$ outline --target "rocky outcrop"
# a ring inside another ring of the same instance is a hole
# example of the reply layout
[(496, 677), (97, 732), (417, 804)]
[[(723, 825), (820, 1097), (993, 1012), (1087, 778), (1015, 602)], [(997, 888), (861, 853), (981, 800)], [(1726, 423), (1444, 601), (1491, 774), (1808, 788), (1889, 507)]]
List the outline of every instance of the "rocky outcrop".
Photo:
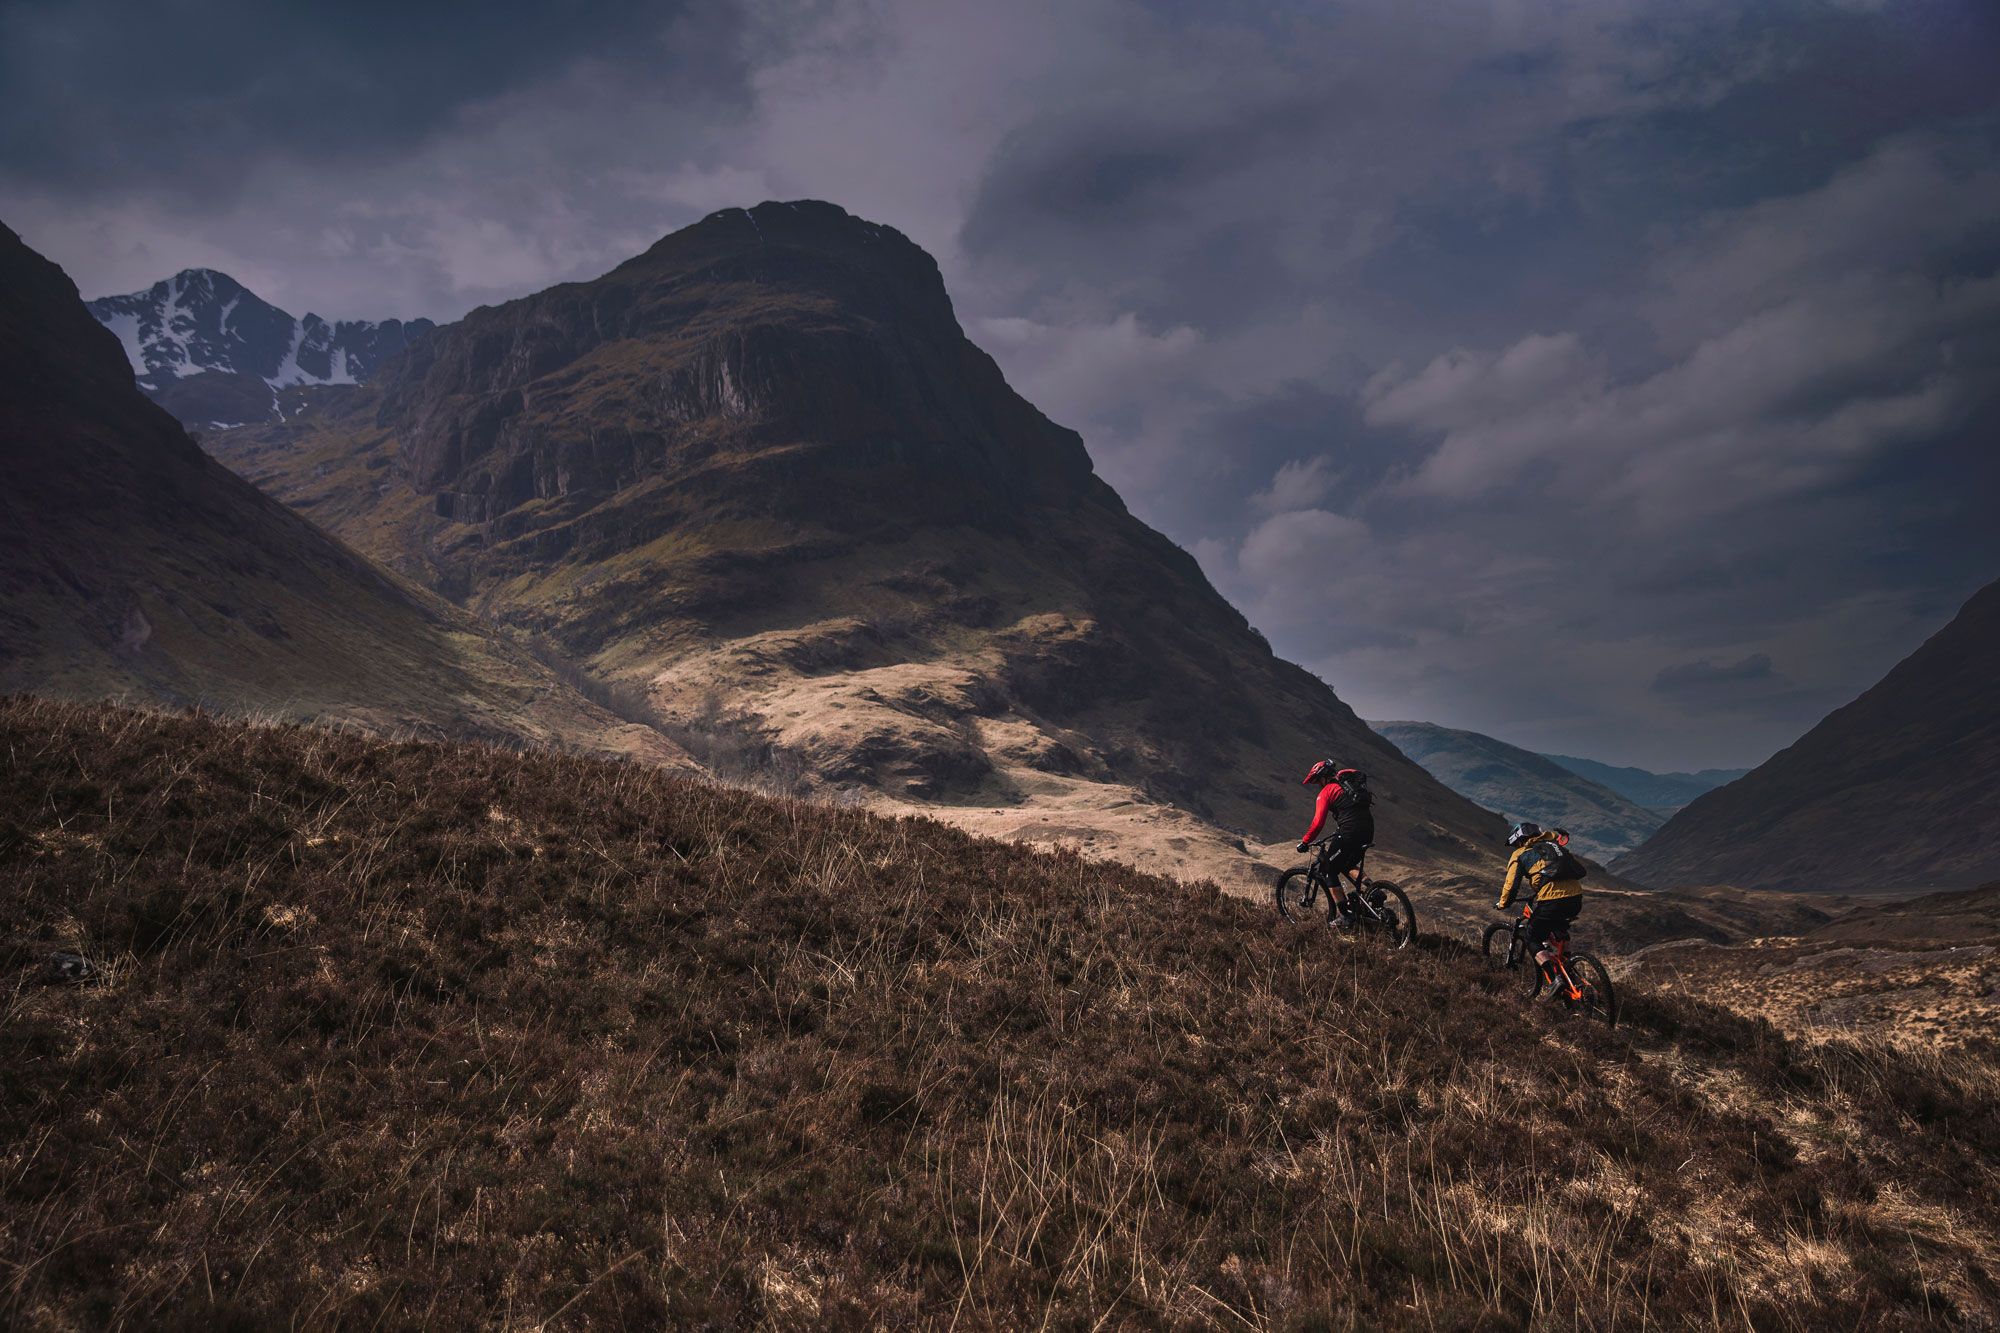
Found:
[[(971, 486), (981, 501), (1093, 488), (1099, 502), (1117, 503), (1094, 478), (1080, 437), (1049, 422), (1008, 388), (997, 367), (959, 331), (934, 262), (898, 232), (854, 219), (832, 205), (808, 202), (726, 211), (671, 237), (594, 283), (566, 285), (498, 308), (477, 311), (387, 373), (379, 423), (397, 429), (412, 486), (438, 495), (437, 512), (462, 522), (488, 522), (532, 501), (617, 491), (651, 473), (759, 448), (838, 450), (833, 466), (844, 476), (920, 474), (937, 483), (937, 499)], [(760, 479), (764, 485), (809, 491), (824, 481), (818, 458), (790, 456)], [(959, 519), (978, 517), (974, 503), (955, 503)]]

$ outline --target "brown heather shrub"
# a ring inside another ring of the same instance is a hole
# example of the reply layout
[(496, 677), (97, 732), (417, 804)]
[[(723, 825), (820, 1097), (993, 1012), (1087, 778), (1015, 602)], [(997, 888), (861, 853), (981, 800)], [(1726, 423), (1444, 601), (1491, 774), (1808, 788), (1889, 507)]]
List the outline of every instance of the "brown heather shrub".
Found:
[[(2000, 1130), (1994, 1071), (1851, 1045), (1803, 1045), (1699, 1003), (1635, 996), (1614, 1035), (1557, 1021), (1449, 944), (1392, 955), (1279, 925), (1268, 908), (1069, 856), (980, 841), (937, 825), (773, 800), (606, 762), (13, 699), (0, 716), (0, 1327), (952, 1326), (1377, 1328), (1994, 1326)], [(38, 984), (53, 951), (82, 951), (104, 970), (96, 986)]]

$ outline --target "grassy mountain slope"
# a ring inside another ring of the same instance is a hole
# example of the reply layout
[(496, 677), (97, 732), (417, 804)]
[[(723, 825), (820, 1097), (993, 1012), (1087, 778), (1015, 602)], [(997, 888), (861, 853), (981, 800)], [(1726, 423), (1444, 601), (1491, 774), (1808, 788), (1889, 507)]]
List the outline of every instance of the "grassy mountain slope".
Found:
[(1747, 887), (1884, 891), (1975, 886), (2000, 876), (2000, 766), (2000, 691), (1995, 690), (1995, 662), (2000, 659), (2000, 582), (1976, 592), (1954, 619), (1856, 700), (1832, 713), (1797, 742), (1741, 779), (1692, 802), (1643, 845), (1619, 859), (1612, 868), (1648, 885), (1733, 884)]
[(1658, 773), (1634, 767), (1613, 765), (1574, 756), (1547, 754), (1541, 756), (1614, 792), (1636, 805), (1661, 814), (1662, 818), (1706, 793), (1744, 776), (1749, 769), (1706, 769), (1693, 772)]
[[(2000, 1308), (2000, 1087), (1991, 1066), (1850, 1044), (1808, 1045), (1687, 1000), (1633, 995), (1616, 1034), (1562, 1025), (1449, 947), (1389, 955), (1278, 926), (1267, 910), (1114, 866), (969, 837), (939, 824), (755, 798), (632, 765), (14, 700), (0, 713), (0, 968), (12, 979), (0, 1023), (0, 1322), (15, 1326), (532, 1325), (1529, 1327), (1745, 1323), (1764, 1328), (1979, 1326)], [(105, 969), (98, 986), (29, 985), (51, 949), (80, 950)]]
[(678, 725), (728, 723), (828, 794), (939, 816), (995, 836), (1078, 845), (1154, 867), (1259, 885), (1308, 820), (1298, 777), (1323, 754), (1370, 770), (1383, 803), (1381, 852), (1410, 868), (1466, 870), (1490, 853), (1503, 826), (1381, 742), (1317, 677), (1277, 658), (1185, 552), (1133, 517), (1093, 471), (1082, 441), (1025, 402), (959, 327), (935, 263), (899, 233), (812, 202), (726, 210), (671, 236), (605, 276), (473, 313), (436, 333), (360, 390), (318, 395), (289, 421), (215, 436), (217, 456), (372, 556), (509, 625), (551, 637), (599, 673), (645, 688)]
[(1482, 734), (1418, 722), (1376, 722), (1369, 724), (1452, 789), (1513, 821), (1528, 820), (1569, 830), (1579, 850), (1592, 857), (1606, 859), (1635, 846), (1660, 827), (1664, 818), (1551, 760)]
[(629, 725), (590, 703), (462, 611), (393, 579), (207, 457), (168, 414), (141, 395), (116, 337), (90, 317), (63, 271), (0, 226), (0, 470), (0, 690), (34, 689), (81, 697), (122, 696), (303, 718), (336, 718), (386, 728), (583, 745), (673, 761), (677, 750), (648, 728)]

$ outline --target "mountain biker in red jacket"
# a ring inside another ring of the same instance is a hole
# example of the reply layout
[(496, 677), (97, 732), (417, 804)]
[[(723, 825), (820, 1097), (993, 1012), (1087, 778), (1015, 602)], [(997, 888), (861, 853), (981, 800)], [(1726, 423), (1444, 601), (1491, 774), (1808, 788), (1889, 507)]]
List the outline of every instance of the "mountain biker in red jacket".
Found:
[[(1354, 874), (1374, 836), (1372, 801), (1365, 774), (1353, 768), (1337, 768), (1331, 759), (1317, 761), (1304, 777), (1302, 785), (1320, 784), (1313, 820), (1297, 849), (1305, 853), (1330, 819), (1335, 831), (1322, 854), (1328, 877), (1343, 876), (1359, 881)], [(1352, 919), (1352, 904), (1344, 891), (1338, 910), (1343, 922)]]

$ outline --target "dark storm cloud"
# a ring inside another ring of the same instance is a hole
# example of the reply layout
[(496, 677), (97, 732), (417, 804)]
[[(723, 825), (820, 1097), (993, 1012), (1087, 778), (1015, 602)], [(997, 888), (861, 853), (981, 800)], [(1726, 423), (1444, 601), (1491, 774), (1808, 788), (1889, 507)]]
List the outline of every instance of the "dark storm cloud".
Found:
[[(1155, 105), (1150, 118), (1134, 118), (1129, 107), (1041, 116), (1007, 137), (983, 175), (958, 238), (970, 258), (1012, 267), (1024, 260), (1088, 265), (1108, 279), (1132, 281), (1143, 306), (1159, 310), (1192, 302), (1212, 316), (1224, 314), (1233, 297), (1254, 297), (1285, 281), (1280, 226), (1275, 219), (1252, 216), (1216, 217), (1192, 227), (1202, 210), (1188, 205), (1211, 191), (1226, 190), (1248, 163), (1264, 163), (1309, 152), (1322, 111), (1311, 96), (1257, 97), (1239, 105)], [(1171, 256), (1171, 267), (1146, 267), (1163, 256)], [(1107, 247), (1112, 236), (1124, 238), (1123, 246)]]
[[(393, 153), (436, 131), (464, 104), (503, 93), (584, 56), (663, 61), (683, 80), (722, 73), (711, 59), (677, 62), (667, 34), (689, 17), (712, 23), (728, 11), (692, 4), (665, 6), (640, 0), (509, 0), (505, 3), (407, 3), (402, 0), (352, 0), (339, 4), (260, 3), (256, 0), (173, 0), (137, 5), (118, 0), (16, 0), (0, 12), (0, 81), (8, 114), (0, 122), (0, 167), (25, 180), (66, 185), (161, 183), (188, 190), (217, 188), (242, 179), (246, 159), (270, 153), (328, 163)], [(728, 93), (725, 78), (708, 77), (707, 93)]]
[(674, 227), (739, 198), (749, 176), (711, 158), (710, 146), (749, 114), (749, 39), (743, 11), (727, 3), (598, 3), (254, 5), (241, 0), (184, 0), (141, 7), (95, 0), (57, 4), (28, 0), (0, 10), (0, 207), (27, 238), (69, 267), (88, 296), (136, 289), (184, 266), (220, 267), (282, 307), (334, 317), (456, 316), (470, 306), (602, 271)]
[[(967, 329), (1049, 415), (1083, 431), (1099, 467), (1141, 515), (1183, 543), (1283, 653), (1322, 673), (1365, 716), (1423, 716), (1540, 748), (1679, 769), (1756, 762), (1881, 675), (2000, 570), (2000, 451), (2000, 93), (2000, 11), (1981, 0), (1470, 0), (1416, 10), (1384, 0), (1202, 6), (1121, 0), (759, 0), (754, 4), (266, 10), (191, 1), (136, 11), (88, 1), (0, 9), (0, 211), (96, 292), (137, 288), (185, 264), (210, 263), (296, 310), (440, 316), (602, 270), (712, 209), (772, 197), (822, 196), (901, 228), (938, 256)], [(1772, 677), (1654, 690), (1687, 664), (1761, 662)]]
[(1759, 653), (1749, 655), (1733, 663), (1719, 664), (1706, 659), (1664, 667), (1656, 676), (1651, 687), (1656, 693), (1694, 693), (1711, 694), (1722, 691), (1736, 691), (1747, 685), (1761, 686), (1780, 680), (1769, 655)]

